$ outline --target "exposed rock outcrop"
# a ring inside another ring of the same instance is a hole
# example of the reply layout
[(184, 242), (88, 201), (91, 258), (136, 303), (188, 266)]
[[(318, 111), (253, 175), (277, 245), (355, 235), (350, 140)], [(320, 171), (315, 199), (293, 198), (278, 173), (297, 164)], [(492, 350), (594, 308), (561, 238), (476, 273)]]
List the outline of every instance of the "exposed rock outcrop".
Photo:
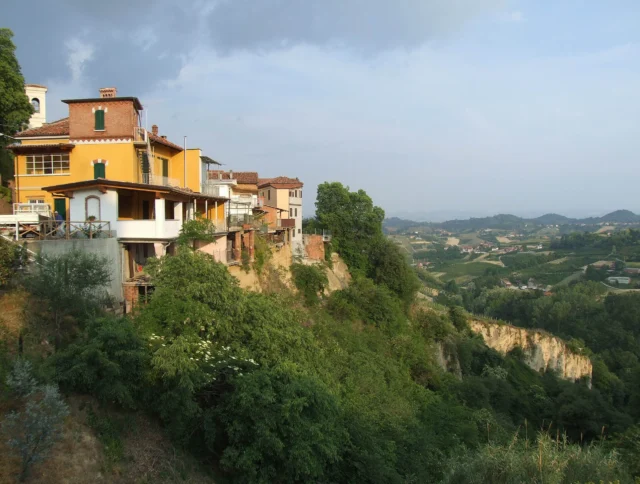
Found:
[(573, 352), (563, 340), (543, 331), (520, 328), (505, 324), (492, 323), (484, 321), (470, 320), (469, 325), (475, 333), (482, 335), (486, 344), (500, 353), (505, 354), (517, 347), (521, 348), (525, 356), (525, 363), (534, 370), (543, 371), (548, 369), (556, 371), (561, 378), (574, 381), (587, 376), (590, 384), (592, 375), (592, 363), (588, 357)]

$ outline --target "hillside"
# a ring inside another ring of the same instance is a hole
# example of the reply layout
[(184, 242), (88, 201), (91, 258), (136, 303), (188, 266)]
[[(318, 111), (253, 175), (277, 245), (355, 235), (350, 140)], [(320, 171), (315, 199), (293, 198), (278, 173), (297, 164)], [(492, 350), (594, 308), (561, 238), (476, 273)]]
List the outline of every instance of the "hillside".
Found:
[[(584, 344), (515, 328), (509, 330), (518, 334), (505, 348), (493, 349), (493, 330), (484, 340), (472, 332), (476, 319), (461, 307), (469, 302), (486, 311), (508, 311), (511, 290), (484, 291), (480, 283), (461, 292), (454, 283), (444, 285), (435, 302), (415, 297), (422, 284), (406, 259), (406, 252), (382, 234), (383, 211), (362, 191), (352, 192), (337, 182), (319, 186), (316, 226), (330, 230), (333, 236), (322, 261), (290, 260), (284, 248), (259, 237), (254, 261), (232, 269), (197, 248), (207, 233), (197, 229), (166, 256), (148, 260), (145, 269), (153, 289), (126, 318), (113, 313), (103, 294), (105, 278), (99, 276), (110, 262), (96, 254), (72, 251), (40, 261), (19, 278), (10, 270), (5, 290), (15, 298), (22, 293), (23, 308), (3, 312), (0, 354), (2, 417), (12, 423), (2, 431), (16, 442), (23, 440), (25, 422), (47, 418), (37, 436), (50, 442), (52, 451), (41, 450), (35, 465), (7, 446), (1, 452), (7, 469), (26, 468), (33, 483), (50, 475), (58, 482), (173, 482), (266, 482), (458, 483), (466, 465), (483, 468), (481, 456), (498, 448), (501, 456), (517, 449), (527, 461), (537, 462), (547, 451), (538, 447), (544, 441), (558, 452), (540, 472), (546, 483), (561, 475), (559, 482), (630, 481), (630, 472), (616, 453), (597, 444), (600, 438), (615, 439), (635, 423), (634, 404), (614, 400), (621, 390), (604, 365), (594, 363), (593, 384), (573, 378), (588, 371), (588, 361), (566, 349)], [(549, 313), (564, 318), (562, 329), (570, 328), (563, 305), (546, 312), (542, 301), (535, 311), (510, 314), (505, 320), (539, 322), (533, 317)], [(75, 470), (68, 469), (71, 456), (84, 457)], [(593, 452), (579, 452), (583, 443), (595, 443)], [(10, 263), (13, 247), (0, 240)], [(575, 356), (576, 368), (561, 363)], [(24, 315), (21, 328), (15, 321), (18, 312)], [(552, 430), (568, 440), (560, 445)], [(87, 442), (85, 455), (76, 442)], [(518, 476), (508, 482), (531, 482)], [(614, 314), (616, 303), (606, 309)]]
[(499, 214), (494, 216), (461, 220), (449, 220), (441, 223), (415, 222), (403, 219), (391, 218), (384, 221), (385, 228), (397, 230), (406, 230), (412, 227), (417, 227), (421, 226), (442, 229), (453, 232), (457, 232), (470, 230), (491, 229), (518, 230), (528, 225), (595, 225), (609, 222), (614, 223), (626, 223), (633, 224), (640, 223), (640, 216), (628, 210), (617, 210), (602, 216), (578, 219), (570, 218), (560, 214), (550, 213), (534, 218), (525, 218), (510, 214)]

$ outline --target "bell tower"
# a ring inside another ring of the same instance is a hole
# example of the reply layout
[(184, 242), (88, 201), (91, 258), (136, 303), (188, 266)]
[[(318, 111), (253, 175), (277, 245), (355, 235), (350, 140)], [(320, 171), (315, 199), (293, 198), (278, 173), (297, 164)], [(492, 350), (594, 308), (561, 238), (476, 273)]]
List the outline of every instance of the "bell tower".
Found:
[(25, 92), (28, 97), (30, 102), (34, 108), (34, 112), (31, 117), (29, 123), (29, 128), (36, 128), (41, 126), (46, 123), (46, 94), (48, 90), (46, 86), (34, 84), (25, 84)]

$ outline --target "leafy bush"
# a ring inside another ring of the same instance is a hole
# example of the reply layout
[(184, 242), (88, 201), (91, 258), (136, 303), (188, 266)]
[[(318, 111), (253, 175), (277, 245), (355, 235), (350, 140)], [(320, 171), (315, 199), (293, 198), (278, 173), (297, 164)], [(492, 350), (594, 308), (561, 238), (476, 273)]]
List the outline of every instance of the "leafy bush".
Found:
[(369, 279), (362, 277), (356, 277), (348, 288), (333, 293), (329, 299), (328, 309), (334, 316), (342, 319), (361, 320), (365, 322), (382, 328), (391, 333), (397, 332), (406, 322), (406, 317), (401, 303), (395, 295), (386, 286), (377, 286)]
[(32, 375), (31, 364), (18, 359), (7, 382), (12, 391), (23, 401), (23, 408), (18, 411), (12, 411), (7, 415), (2, 423), (2, 432), (8, 439), (7, 443), (10, 449), (19, 456), (21, 460), (20, 481), (25, 481), (33, 465), (45, 459), (54, 443), (62, 436), (62, 422), (69, 412), (66, 404), (61, 397), (56, 386), (52, 385), (39, 385)]
[(63, 350), (58, 352), (47, 362), (55, 371), (55, 377), (62, 387), (73, 391), (92, 394), (105, 403), (116, 402), (123, 406), (131, 408), (136, 406), (145, 371), (148, 364), (148, 355), (130, 319), (102, 318), (89, 323), (83, 336)]
[(254, 269), (258, 275), (262, 275), (262, 271), (272, 255), (271, 250), (268, 243), (263, 235), (259, 233), (255, 233), (254, 248), (254, 261), (253, 265)]
[(319, 265), (308, 265), (296, 263), (291, 265), (291, 271), (294, 283), (304, 298), (306, 305), (311, 306), (316, 305), (319, 301), (319, 294), (322, 294), (328, 282), (327, 276), (324, 267)]
[(227, 436), (228, 444), (222, 454), (221, 465), (233, 474), (238, 482), (256, 483), (285, 482), (304, 482), (324, 480), (328, 470), (338, 462), (346, 441), (346, 433), (340, 424), (340, 414), (337, 400), (320, 381), (299, 371), (293, 366), (288, 365), (258, 371), (235, 380), (233, 392), (226, 397), (217, 412)]

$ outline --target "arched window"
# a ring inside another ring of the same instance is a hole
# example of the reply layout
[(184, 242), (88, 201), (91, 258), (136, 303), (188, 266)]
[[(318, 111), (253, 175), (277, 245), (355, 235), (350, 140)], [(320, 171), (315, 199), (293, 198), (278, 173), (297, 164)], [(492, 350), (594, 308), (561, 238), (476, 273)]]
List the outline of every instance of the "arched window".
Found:
[(100, 198), (94, 195), (85, 197), (85, 220), (101, 220), (100, 207)]
[(39, 113), (40, 111), (40, 102), (38, 98), (33, 98), (31, 101), (34, 111), (34, 113)]

